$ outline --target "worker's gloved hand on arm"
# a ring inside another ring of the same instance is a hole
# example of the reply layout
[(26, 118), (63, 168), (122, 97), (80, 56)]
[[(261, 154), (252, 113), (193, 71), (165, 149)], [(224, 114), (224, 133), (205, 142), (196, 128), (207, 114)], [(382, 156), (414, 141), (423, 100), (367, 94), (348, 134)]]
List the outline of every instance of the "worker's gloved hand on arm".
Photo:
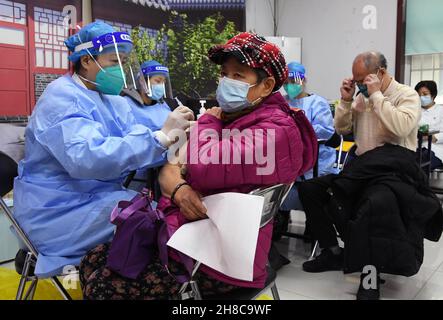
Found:
[(169, 147), (174, 141), (170, 137), (170, 133), (174, 130), (181, 130), (186, 131), (190, 127), (191, 123), (194, 119), (194, 114), (191, 109), (184, 106), (180, 106), (170, 113), (166, 121), (161, 130), (156, 132), (156, 137), (165, 147)]

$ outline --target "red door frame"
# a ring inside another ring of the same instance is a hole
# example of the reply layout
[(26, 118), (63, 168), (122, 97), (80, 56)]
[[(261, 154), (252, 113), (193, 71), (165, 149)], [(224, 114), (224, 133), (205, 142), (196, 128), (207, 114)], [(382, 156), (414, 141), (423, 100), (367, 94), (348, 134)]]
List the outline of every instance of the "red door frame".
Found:
[[(25, 34), (24, 37), (25, 42), (24, 46), (11, 45), (7, 44), (1, 44), (2, 47), (17, 49), (21, 49), (25, 50), (25, 66), (24, 70), (26, 71), (30, 69), (30, 64), (29, 59), (30, 55), (29, 48), (29, 31), (26, 25), (1, 21), (0, 22), (0, 26), (23, 30)], [(29, 76), (26, 76), (26, 92), (27, 90), (26, 97), (26, 110), (30, 115), (31, 107), (31, 93), (33, 90), (31, 92), (31, 85)], [(24, 116), (23, 114), (19, 116)]]
[[(67, 0), (63, 1), (57, 0), (11, 0), (11, 1), (24, 4), (26, 5), (26, 25), (11, 23), (0, 21), (0, 25), (18, 28), (25, 30), (25, 44), (27, 53), (26, 58), (26, 67), (28, 71), (28, 76), (26, 82), (28, 90), (27, 98), (28, 102), (27, 110), (29, 115), (30, 115), (35, 104), (35, 74), (39, 73), (54, 74), (66, 74), (70, 69), (61, 69), (36, 67), (35, 40), (34, 9), (35, 6), (53, 10), (61, 11), (66, 4), (73, 4), (77, 9), (77, 18), (78, 24), (81, 24), (81, 0)], [(68, 34), (72, 34), (76, 31), (71, 29)], [(21, 46), (11, 46), (17, 48)]]

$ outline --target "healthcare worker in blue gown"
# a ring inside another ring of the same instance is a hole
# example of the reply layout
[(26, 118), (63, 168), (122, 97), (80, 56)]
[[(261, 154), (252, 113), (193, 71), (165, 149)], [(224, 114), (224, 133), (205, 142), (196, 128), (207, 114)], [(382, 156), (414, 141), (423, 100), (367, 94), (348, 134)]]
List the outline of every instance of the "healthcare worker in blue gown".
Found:
[(141, 65), (141, 72), (139, 76), (139, 84), (137, 88), (131, 87), (133, 88), (123, 89), (122, 94), (127, 100), (128, 104), (131, 106), (133, 114), (137, 122), (146, 126), (152, 130), (157, 130), (161, 129), (171, 110), (170, 108), (164, 99), (165, 99), (170, 87), (169, 72), (168, 68), (160, 64), (159, 62), (153, 60), (145, 62)]
[(29, 121), (26, 131), (26, 155), (19, 165), (19, 174), (15, 181), (14, 190), (15, 216), (39, 252), (35, 272), (39, 276), (44, 277), (58, 274), (67, 266), (78, 265), (82, 256), (98, 244), (110, 241), (114, 232), (114, 227), (110, 222), (110, 212), (118, 201), (132, 198), (134, 193), (122, 187), (122, 182), (130, 171), (161, 165), (166, 161), (166, 154), (173, 141), (168, 135), (174, 129), (186, 130), (194, 117), (190, 109), (182, 107), (169, 114), (161, 129), (155, 131), (137, 122), (126, 99), (118, 95), (124, 87), (129, 87), (134, 76), (125, 72), (138, 72), (132, 54), (132, 41), (127, 33), (116, 32), (111, 26), (101, 22), (93, 22), (66, 40), (65, 44), (72, 53), (69, 58), (75, 66), (73, 75), (66, 75), (52, 82), (40, 98)]
[[(291, 107), (302, 109), (312, 125), (319, 140), (329, 140), (335, 132), (332, 113), (328, 101), (324, 98), (316, 94), (308, 94), (306, 91), (306, 70), (304, 66), (297, 62), (288, 63), (289, 75), (288, 79), (284, 85), (284, 89), (287, 94), (285, 97)], [(333, 166), (336, 160), (336, 149), (321, 145), (319, 151), (319, 157), (318, 161), (319, 165), (318, 171), (320, 176), (329, 174), (338, 173), (338, 169)], [(295, 185), (288, 195), (285, 201), (280, 208), (280, 214), (284, 217), (283, 222), (283, 231), (286, 231), (289, 219), (289, 212), (292, 210), (304, 210), (298, 196), (297, 188)], [(304, 174), (305, 179), (311, 179), (314, 173), (311, 171)]]
[[(170, 93), (169, 98), (171, 98), (171, 84), (169, 76), (169, 69), (156, 61), (152, 60), (143, 63), (140, 71), (137, 76), (136, 85), (123, 89), (121, 95), (124, 96), (132, 110), (133, 115), (138, 123), (146, 126), (154, 131), (161, 129), (171, 111), (165, 100), (167, 93)], [(160, 168), (150, 168), (137, 171), (136, 175), (131, 177), (128, 188), (139, 191), (149, 185), (155, 196), (161, 194), (160, 186), (157, 182)]]

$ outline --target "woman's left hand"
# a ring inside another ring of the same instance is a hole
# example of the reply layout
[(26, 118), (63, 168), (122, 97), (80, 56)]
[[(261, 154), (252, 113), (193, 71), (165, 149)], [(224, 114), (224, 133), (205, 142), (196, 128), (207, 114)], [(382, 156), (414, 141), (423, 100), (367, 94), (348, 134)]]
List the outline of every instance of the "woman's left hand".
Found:
[(206, 217), (207, 209), (203, 204), (201, 199), (201, 195), (195, 191), (188, 185), (184, 185), (177, 191), (175, 196), (174, 201), (180, 209), (181, 212), (186, 219), (190, 221), (194, 221), (208, 218)]

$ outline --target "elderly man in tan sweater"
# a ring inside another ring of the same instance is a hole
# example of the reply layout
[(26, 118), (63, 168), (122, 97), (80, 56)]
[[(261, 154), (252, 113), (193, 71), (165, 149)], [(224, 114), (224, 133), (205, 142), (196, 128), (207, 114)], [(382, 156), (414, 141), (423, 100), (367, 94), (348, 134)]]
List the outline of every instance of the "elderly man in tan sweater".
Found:
[[(342, 98), (335, 115), (335, 127), (338, 134), (346, 135), (353, 132), (357, 146), (356, 155), (358, 156), (377, 147), (389, 143), (402, 146), (413, 151), (417, 148), (418, 121), (421, 117), (420, 98), (415, 90), (399, 83), (388, 74), (386, 59), (382, 54), (374, 52), (362, 53), (355, 59), (353, 67), (354, 78), (344, 79), (341, 91)], [(360, 89), (360, 93), (353, 99), (356, 91), (355, 84)]]
[[(416, 150), (418, 125), (421, 114), (420, 99), (415, 90), (399, 83), (388, 73), (386, 59), (383, 54), (376, 52), (366, 52), (357, 56), (353, 65), (353, 78), (344, 79), (341, 89), (341, 104), (337, 107), (334, 121), (337, 133), (344, 135), (353, 133), (357, 148), (351, 158), (359, 157), (387, 144), (404, 147), (406, 152), (410, 155)], [(314, 259), (303, 264), (303, 270), (311, 273), (337, 270), (343, 270), (343, 251), (338, 245), (336, 231), (346, 229), (328, 207), (333, 193), (333, 181), (337, 179), (336, 175), (329, 175), (305, 182), (299, 188), (300, 198), (310, 224), (314, 238), (318, 240), (322, 250), (320, 255)], [(357, 295), (357, 299), (378, 299), (380, 290), (367, 290), (361, 286)], [(358, 87), (359, 92), (355, 95)], [(347, 172), (346, 167), (343, 173)]]

